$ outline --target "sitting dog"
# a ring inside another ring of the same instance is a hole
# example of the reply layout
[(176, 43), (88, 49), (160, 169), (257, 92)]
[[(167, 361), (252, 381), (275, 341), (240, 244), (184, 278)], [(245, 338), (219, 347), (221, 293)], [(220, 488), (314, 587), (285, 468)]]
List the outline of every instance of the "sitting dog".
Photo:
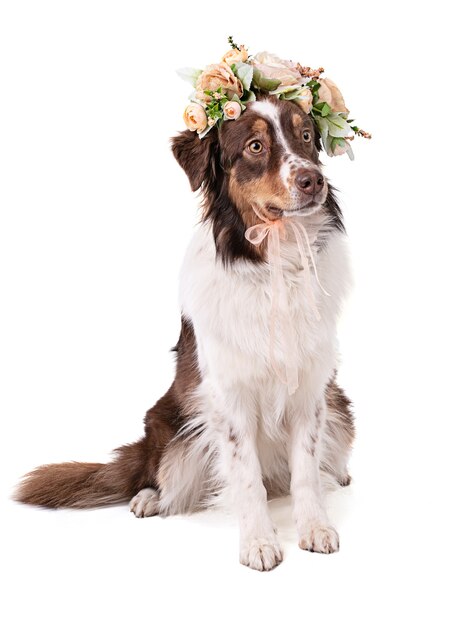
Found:
[[(29, 473), (17, 489), (17, 501), (51, 507), (94, 507), (131, 500), (131, 509), (137, 517), (185, 513), (211, 505), (226, 492), (238, 513), (240, 528), (240, 562), (257, 570), (270, 570), (282, 560), (282, 552), (268, 509), (268, 498), (291, 493), (300, 548), (327, 554), (339, 550), (339, 539), (325, 512), (324, 493), (329, 483), (349, 484), (347, 464), (355, 431), (349, 401), (335, 381), (337, 363), (336, 322), (349, 278), (342, 213), (321, 170), (319, 133), (311, 119), (296, 104), (269, 95), (249, 104), (242, 117), (201, 138), (187, 129), (172, 140), (172, 152), (188, 177), (193, 191), (201, 190), (203, 217), (186, 254), (181, 273), (181, 332), (176, 348), (176, 374), (172, 386), (146, 415), (144, 438), (118, 449), (111, 463), (67, 463), (42, 466)], [(282, 224), (277, 261), (267, 239), (247, 238), (247, 230), (260, 225), (260, 215), (265, 225)], [(310, 243), (310, 281), (315, 303), (315, 311), (305, 289), (305, 254), (302, 262), (298, 240), (289, 224), (304, 228)], [(295, 373), (295, 385), (290, 390), (286, 382), (287, 364)], [(278, 264), (282, 285), (273, 283), (273, 262)], [(289, 332), (289, 345), (283, 340)]]

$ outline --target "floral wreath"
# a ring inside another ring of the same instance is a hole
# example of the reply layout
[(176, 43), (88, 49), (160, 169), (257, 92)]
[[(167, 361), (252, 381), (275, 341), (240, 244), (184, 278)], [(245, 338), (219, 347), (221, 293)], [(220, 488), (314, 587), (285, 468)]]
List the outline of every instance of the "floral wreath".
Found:
[(370, 134), (353, 124), (354, 120), (349, 118), (349, 113), (340, 90), (331, 79), (321, 78), (324, 68), (313, 69), (290, 61), (283, 60), (271, 53), (263, 52), (250, 56), (245, 46), (234, 43), (233, 38), (229, 36), (228, 41), (232, 48), (222, 57), (221, 63), (209, 65), (203, 70), (185, 68), (178, 71), (179, 76), (190, 82), (196, 90), (190, 96), (190, 103), (184, 111), (184, 122), (189, 130), (196, 131), (201, 139), (216, 125), (220, 126), (224, 120), (237, 120), (245, 109), (248, 102), (255, 101), (261, 93), (274, 95), (281, 99), (295, 102), (306, 114), (310, 115), (319, 130), (323, 146), (328, 156), (336, 156), (347, 153), (350, 159), (354, 158), (351, 142), (356, 135), (367, 138), (372, 138)]

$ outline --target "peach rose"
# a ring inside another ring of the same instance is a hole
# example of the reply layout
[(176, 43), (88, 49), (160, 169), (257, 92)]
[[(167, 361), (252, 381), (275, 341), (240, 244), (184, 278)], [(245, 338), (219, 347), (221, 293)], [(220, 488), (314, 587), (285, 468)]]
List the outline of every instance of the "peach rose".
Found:
[(309, 114), (313, 104), (313, 96), (311, 90), (308, 88), (303, 88), (299, 93), (298, 97), (294, 100), (306, 114)]
[(229, 120), (235, 120), (239, 118), (241, 114), (242, 110), (241, 106), (238, 102), (234, 101), (230, 101), (225, 103), (224, 108), (223, 106), (224, 119)]
[(206, 90), (215, 91), (220, 87), (231, 99), (234, 95), (241, 96), (243, 93), (243, 87), (239, 79), (235, 76), (230, 67), (226, 62), (207, 66), (205, 70), (200, 75), (197, 80), (196, 87), (196, 96), (198, 100), (205, 102), (210, 102), (211, 97), (204, 93)]
[(299, 84), (302, 82), (302, 77), (300, 73), (292, 62), (283, 60), (273, 54), (263, 52), (257, 54), (253, 60), (253, 66), (259, 70), (264, 77), (279, 80), (281, 81), (280, 87), (285, 86), (289, 86)]
[(186, 125), (189, 130), (201, 132), (206, 128), (208, 122), (206, 113), (204, 107), (197, 103), (190, 103), (186, 108), (184, 112), (183, 118)]
[(246, 62), (248, 58), (248, 53), (244, 46), (240, 46), (240, 49), (234, 48), (230, 50), (223, 56), (222, 61), (226, 63), (230, 66), (235, 63), (242, 62)]
[(333, 112), (344, 113), (350, 113), (346, 106), (342, 95), (335, 83), (331, 80), (327, 78), (319, 78), (320, 85), (321, 85), (317, 93), (320, 102), (326, 102), (331, 108)]

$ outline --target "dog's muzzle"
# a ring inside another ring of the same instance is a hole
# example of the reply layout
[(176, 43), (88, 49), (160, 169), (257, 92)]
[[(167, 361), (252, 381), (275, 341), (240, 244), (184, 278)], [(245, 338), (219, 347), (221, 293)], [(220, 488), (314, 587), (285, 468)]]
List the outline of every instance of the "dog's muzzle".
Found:
[(304, 168), (298, 171), (295, 177), (295, 185), (298, 190), (304, 194), (314, 197), (324, 189), (325, 180), (321, 173), (316, 170)]

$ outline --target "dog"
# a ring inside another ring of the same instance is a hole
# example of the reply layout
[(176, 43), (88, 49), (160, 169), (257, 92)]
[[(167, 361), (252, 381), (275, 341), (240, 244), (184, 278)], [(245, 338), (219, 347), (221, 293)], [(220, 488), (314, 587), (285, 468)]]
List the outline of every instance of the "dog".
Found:
[[(268, 510), (268, 499), (291, 493), (300, 549), (328, 554), (339, 550), (339, 536), (326, 515), (324, 497), (330, 484), (349, 485), (350, 479), (347, 467), (354, 436), (354, 422), (349, 399), (336, 382), (337, 357), (336, 322), (350, 279), (343, 217), (332, 188), (321, 171), (319, 134), (311, 118), (294, 103), (268, 95), (250, 103), (238, 120), (225, 123), (202, 139), (188, 129), (172, 139), (172, 152), (187, 176), (192, 190), (202, 194), (202, 218), (184, 259), (181, 274), (181, 331), (176, 347), (176, 375), (170, 388), (146, 414), (144, 438), (116, 450), (114, 460), (107, 464), (73, 462), (41, 466), (27, 475), (19, 485), (15, 497), (20, 502), (49, 507), (94, 507), (128, 501), (136, 517), (184, 513), (211, 506), (226, 494), (237, 512), (240, 528), (240, 562), (256, 570), (269, 571), (282, 561), (282, 551)], [(285, 301), (277, 303), (292, 335), (288, 356), (282, 349), (282, 329), (272, 334), (273, 285), (267, 238), (256, 244), (247, 239), (246, 231), (260, 222), (260, 215), (271, 223), (299, 223), (312, 238), (311, 249), (319, 281), (311, 280), (318, 317), (306, 295), (298, 244), (288, 227), (280, 239), (280, 258)], [(279, 373), (286, 358), (293, 360), (298, 379), (296, 390), (291, 394)]]

